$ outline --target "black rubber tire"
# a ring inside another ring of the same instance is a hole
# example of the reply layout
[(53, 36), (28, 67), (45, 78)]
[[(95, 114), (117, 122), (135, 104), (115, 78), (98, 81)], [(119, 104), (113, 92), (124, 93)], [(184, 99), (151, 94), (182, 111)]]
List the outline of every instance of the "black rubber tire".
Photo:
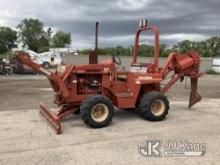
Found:
[[(82, 102), (81, 106), (80, 107), (80, 114), (85, 124), (93, 128), (101, 128), (106, 126), (110, 124), (112, 120), (114, 113), (114, 108), (111, 101), (106, 97), (97, 95), (95, 96), (90, 96)], [(100, 122), (98, 122), (92, 119), (91, 112), (92, 108), (99, 103), (105, 104), (107, 106), (108, 110), (108, 115), (104, 121)]]
[[(169, 110), (169, 102), (166, 96), (163, 94), (159, 92), (152, 92), (150, 93), (144, 94), (141, 99), (139, 103), (139, 110), (138, 110), (141, 117), (148, 120), (153, 121), (160, 121), (166, 118), (167, 115)], [(152, 103), (156, 100), (160, 100), (164, 103), (165, 107), (163, 113), (158, 116), (159, 115), (154, 115), (154, 113), (152, 113), (151, 107)]]
[(76, 108), (78, 109), (74, 112), (73, 113), (73, 114), (78, 115), (80, 114), (80, 108)]
[(43, 62), (42, 66), (45, 68), (49, 68), (50, 66), (49, 62)]

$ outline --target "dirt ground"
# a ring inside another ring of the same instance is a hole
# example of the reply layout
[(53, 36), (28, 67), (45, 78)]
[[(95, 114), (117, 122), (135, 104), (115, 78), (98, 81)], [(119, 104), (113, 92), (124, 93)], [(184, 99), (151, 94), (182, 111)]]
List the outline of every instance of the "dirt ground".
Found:
[[(57, 136), (54, 131), (48, 124), (39, 114), (39, 102), (43, 100), (50, 107), (55, 107), (52, 102), (53, 94), (47, 79), (42, 76), (34, 75), (15, 75), (10, 77), (2, 76), (0, 78), (0, 165), (12, 165), (17, 164), (37, 165), (84, 164), (174, 164), (219, 164), (220, 158), (220, 153), (219, 149), (220, 143), (220, 122), (219, 118), (220, 114), (220, 76), (213, 76), (207, 75), (200, 79), (199, 84), (199, 92), (203, 97), (202, 101), (189, 110), (187, 109), (189, 92), (189, 82), (178, 83), (169, 91), (168, 96), (171, 106), (169, 114), (165, 120), (160, 122), (152, 122), (143, 120), (135, 113), (131, 111), (116, 111), (111, 125), (105, 128), (99, 129), (92, 129), (86, 126), (78, 115), (73, 115), (67, 118), (62, 122), (63, 134)], [(144, 144), (146, 140), (154, 140), (159, 139), (164, 143), (170, 140), (188, 141), (194, 143), (198, 142), (206, 144), (206, 155), (197, 157), (163, 157), (159, 158), (145, 157), (138, 152), (138, 147)]]

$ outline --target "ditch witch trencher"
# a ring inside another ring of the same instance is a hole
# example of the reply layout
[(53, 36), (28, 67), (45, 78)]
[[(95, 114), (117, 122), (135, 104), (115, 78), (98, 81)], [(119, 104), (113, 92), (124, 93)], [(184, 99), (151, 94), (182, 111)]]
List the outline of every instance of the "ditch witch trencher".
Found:
[[(66, 116), (75, 113), (80, 113), (83, 120), (88, 126), (95, 128), (99, 128), (107, 126), (112, 120), (115, 107), (122, 109), (126, 109), (131, 108), (136, 109), (142, 118), (152, 121), (159, 121), (164, 119), (168, 113), (169, 107), (169, 102), (165, 94), (177, 80), (183, 80), (185, 76), (190, 78), (191, 82), (191, 90), (189, 102), (189, 108), (202, 99), (197, 92), (197, 86), (198, 78), (203, 74), (199, 72), (200, 56), (197, 52), (190, 52), (185, 54), (176, 52), (170, 53), (162, 68), (159, 67), (159, 29), (155, 26), (148, 26), (146, 20), (141, 20), (139, 27), (135, 35), (135, 38), (133, 54), (133, 60), (129, 71), (121, 70), (117, 69), (117, 65), (121, 62), (119, 56), (114, 54), (111, 60), (98, 63), (98, 23), (96, 23), (96, 47), (94, 51), (90, 53), (89, 64), (83, 65), (65, 65), (60, 67), (54, 72), (47, 70), (40, 65), (33, 62), (28, 54), (20, 52), (17, 58), (22, 62), (47, 77), (54, 91), (54, 103), (60, 107), (60, 110), (56, 113), (47, 109), (43, 103), (40, 103), (40, 113), (55, 127), (57, 134), (61, 134), (61, 127), (60, 120)], [(152, 63), (143, 62), (141, 63), (137, 61), (139, 42), (139, 36), (141, 32), (151, 30), (154, 34), (154, 58)], [(170, 73), (174, 73), (173, 74), (167, 84), (162, 86), (161, 84)]]

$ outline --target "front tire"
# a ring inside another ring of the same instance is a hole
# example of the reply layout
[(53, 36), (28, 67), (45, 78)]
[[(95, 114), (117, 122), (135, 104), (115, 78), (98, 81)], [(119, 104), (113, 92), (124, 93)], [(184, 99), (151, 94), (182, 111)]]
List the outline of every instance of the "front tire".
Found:
[(139, 112), (140, 116), (144, 118), (145, 119), (152, 121), (160, 121), (164, 119), (168, 113), (169, 109), (169, 102), (166, 96), (159, 92), (153, 92), (145, 94), (144, 94), (141, 99), (139, 105)]
[(100, 128), (109, 125), (112, 120), (112, 119), (114, 112), (114, 108), (112, 105), (111, 101), (107, 98), (103, 96), (90, 96), (84, 101), (82, 103), (80, 107), (80, 114), (85, 124), (93, 128)]

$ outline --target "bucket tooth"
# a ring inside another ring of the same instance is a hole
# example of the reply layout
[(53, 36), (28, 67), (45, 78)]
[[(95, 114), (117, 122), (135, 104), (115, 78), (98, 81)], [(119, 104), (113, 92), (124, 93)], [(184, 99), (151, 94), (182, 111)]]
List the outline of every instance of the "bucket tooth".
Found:
[(194, 91), (191, 91), (190, 95), (189, 104), (188, 108), (190, 108), (195, 104), (201, 100), (201, 97), (198, 92)]
[(197, 91), (198, 78), (191, 78), (191, 91), (190, 95), (188, 108), (190, 108), (195, 104), (201, 100), (201, 97)]

